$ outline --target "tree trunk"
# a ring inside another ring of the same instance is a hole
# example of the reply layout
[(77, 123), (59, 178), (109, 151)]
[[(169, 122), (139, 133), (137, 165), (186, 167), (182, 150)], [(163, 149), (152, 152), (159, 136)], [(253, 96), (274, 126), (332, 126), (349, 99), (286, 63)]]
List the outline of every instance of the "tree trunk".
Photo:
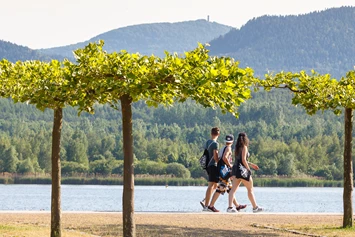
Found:
[(51, 237), (61, 237), (61, 175), (60, 152), (60, 144), (62, 124), (62, 108), (54, 109), (54, 117), (52, 137), (52, 155), (51, 159), (52, 161), (52, 183), (51, 204)]
[(136, 231), (134, 217), (134, 179), (133, 156), (133, 147), (132, 124), (132, 98), (128, 95), (124, 95), (120, 98), (121, 102), (122, 116), (123, 138), (124, 165), (124, 171), (123, 182), (124, 186), (123, 191), (123, 237), (136, 237)]
[(344, 154), (344, 180), (343, 203), (344, 212), (343, 219), (343, 227), (353, 227), (353, 210), (352, 203), (353, 181), (353, 175), (352, 152), (352, 137), (353, 115), (353, 110), (349, 108), (346, 108), (344, 118), (345, 116), (345, 122), (344, 120), (345, 128)]

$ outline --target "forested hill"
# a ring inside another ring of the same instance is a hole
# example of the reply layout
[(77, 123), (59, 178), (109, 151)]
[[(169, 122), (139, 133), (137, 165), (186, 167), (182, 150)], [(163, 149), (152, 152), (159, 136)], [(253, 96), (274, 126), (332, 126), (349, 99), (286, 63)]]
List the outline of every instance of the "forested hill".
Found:
[(354, 68), (355, 62), (355, 7), (341, 7), (303, 15), (293, 16), (264, 16), (252, 19), (239, 29), (234, 29), (225, 35), (211, 41), (210, 53), (214, 55), (228, 55), (233, 57), (240, 62), (241, 66), (249, 66), (254, 69), (258, 75), (262, 75), (269, 70), (277, 72), (283, 70), (297, 71), (313, 69), (322, 73), (330, 73), (338, 78)]
[[(342, 154), (344, 137), (343, 116), (337, 117), (328, 111), (311, 116), (307, 115), (301, 107), (295, 107), (291, 105), (292, 94), (287, 91), (278, 90), (267, 93), (261, 90), (253, 94), (253, 98), (239, 107), (240, 115), (238, 119), (229, 114), (224, 115), (218, 110), (207, 109), (189, 100), (171, 107), (150, 108), (142, 101), (133, 104), (133, 134), (134, 140), (135, 174), (173, 174), (178, 177), (200, 177), (206, 174), (199, 166), (198, 159), (202, 152), (202, 147), (208, 137), (212, 126), (219, 126), (222, 132), (219, 140), (222, 146), (224, 135), (231, 133), (237, 136), (239, 132), (246, 131), (251, 140), (250, 149), (252, 163), (258, 164), (261, 169), (255, 173), (260, 175), (317, 176), (328, 179), (342, 180), (343, 174)], [(90, 40), (104, 39), (108, 51), (124, 49), (145, 54), (157, 54), (165, 50), (180, 52), (195, 48), (198, 41), (203, 42), (211, 41), (211, 54), (230, 55), (241, 61), (242, 66), (248, 65), (260, 72), (267, 70), (297, 70), (313, 68), (321, 72), (338, 72), (350, 70), (354, 64), (354, 8), (341, 8), (298, 16), (276, 17), (266, 16), (251, 20), (239, 30), (233, 30), (217, 40), (211, 39), (229, 31), (229, 27), (201, 20), (192, 22), (151, 24), (126, 27), (105, 33)], [(79, 173), (100, 174), (122, 174), (123, 164), (123, 144), (121, 114), (107, 105), (96, 105), (94, 116), (84, 113), (78, 118), (76, 109), (68, 108), (64, 110), (63, 130), (61, 144), (62, 173), (70, 175)], [(22, 173), (51, 172), (51, 139), (53, 122), (53, 110), (47, 110), (43, 113), (31, 105), (15, 103), (8, 99), (0, 99), (0, 172)], [(71, 55), (71, 50), (84, 46), (86, 43), (44, 51), (58, 55), (61, 51)], [(39, 56), (25, 47), (13, 45), (15, 51), (5, 57), (11, 60), (10, 55), (19, 60), (26, 53), (15, 53), (23, 48)]]
[(5, 58), (6, 59), (12, 62), (14, 62), (20, 60), (42, 60), (47, 61), (53, 58), (59, 59), (63, 59), (59, 56), (52, 56), (44, 54), (41, 53), (35, 50), (33, 50), (27, 47), (22, 46), (8, 42), (1, 40), (0, 41), (0, 60)]
[(138, 52), (143, 55), (149, 55), (153, 54), (163, 56), (165, 51), (181, 53), (188, 50), (191, 50), (197, 47), (197, 42), (206, 43), (230, 31), (231, 27), (213, 22), (209, 22), (205, 20), (198, 20), (194, 21), (189, 21), (173, 23), (159, 23), (134, 25), (116, 29), (99, 35), (87, 41), (71, 45), (46, 49), (40, 51), (49, 54), (58, 54), (69, 58), (73, 57), (72, 52), (74, 50), (85, 46), (90, 42), (97, 41), (101, 39), (105, 41), (105, 49), (110, 52), (115, 51), (126, 50), (131, 53), (135, 53)]

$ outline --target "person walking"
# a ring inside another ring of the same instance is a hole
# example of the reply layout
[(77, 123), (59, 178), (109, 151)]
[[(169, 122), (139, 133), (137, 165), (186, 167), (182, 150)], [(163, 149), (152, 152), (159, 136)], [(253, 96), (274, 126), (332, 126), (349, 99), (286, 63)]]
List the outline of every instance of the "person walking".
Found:
[[(224, 142), (225, 142), (225, 146), (221, 149), (219, 151), (219, 155), (218, 153), (219, 160), (217, 166), (217, 170), (219, 178), (218, 177), (219, 182), (218, 182), (216, 190), (212, 197), (212, 199), (210, 203), (210, 208), (211, 206), (215, 210), (214, 205), (221, 193), (223, 196), (225, 192), (229, 193), (232, 186), (231, 185), (231, 180), (232, 158), (232, 145), (234, 141), (234, 136), (231, 134), (227, 135), (226, 136)], [(238, 211), (247, 207), (247, 205), (240, 205), (237, 201), (235, 197), (233, 199), (233, 204), (235, 205), (235, 209)]]
[(256, 202), (253, 190), (253, 182), (251, 168), (257, 170), (260, 168), (255, 164), (248, 162), (248, 159), (250, 155), (248, 151), (249, 141), (246, 132), (241, 132), (243, 133), (239, 133), (235, 148), (235, 162), (232, 168), (232, 188), (229, 193), (229, 206), (226, 212), (238, 212), (232, 205), (233, 200), (236, 192), (240, 184), (243, 183), (246, 188), (248, 193), (248, 197), (252, 205), (254, 213), (263, 211), (264, 209), (258, 206)]
[(213, 192), (216, 190), (219, 179), (217, 170), (218, 154), (219, 144), (217, 140), (220, 134), (220, 129), (217, 127), (213, 127), (211, 130), (211, 139), (210, 139), (206, 142), (205, 147), (208, 151), (209, 155), (209, 162), (207, 166), (208, 180), (208, 186), (206, 192), (204, 202), (205, 200), (203, 211), (219, 212), (214, 206), (210, 206), (210, 200)]

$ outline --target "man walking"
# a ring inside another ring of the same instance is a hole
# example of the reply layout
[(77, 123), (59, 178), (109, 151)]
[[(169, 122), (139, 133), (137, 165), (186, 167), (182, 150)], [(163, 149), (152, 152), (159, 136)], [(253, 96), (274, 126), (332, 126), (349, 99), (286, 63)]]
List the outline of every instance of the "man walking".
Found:
[(210, 201), (212, 194), (216, 189), (217, 188), (217, 184), (219, 180), (217, 168), (218, 158), (218, 153), (219, 145), (217, 141), (218, 138), (220, 133), (220, 129), (217, 127), (213, 127), (211, 130), (211, 139), (210, 139), (206, 142), (205, 147), (208, 151), (209, 155), (209, 162), (207, 166), (208, 180), (208, 187), (206, 191), (205, 200), (204, 206), (205, 206), (203, 210), (206, 211), (219, 212), (214, 206), (210, 206)]

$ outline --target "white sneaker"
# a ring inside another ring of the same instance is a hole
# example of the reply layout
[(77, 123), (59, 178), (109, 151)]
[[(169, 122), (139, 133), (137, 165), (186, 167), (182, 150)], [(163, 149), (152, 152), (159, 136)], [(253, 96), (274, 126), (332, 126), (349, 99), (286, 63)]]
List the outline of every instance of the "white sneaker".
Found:
[(255, 213), (264, 211), (265, 210), (261, 207), (257, 206), (256, 208), (253, 208), (253, 212)]
[(202, 211), (209, 212), (211, 210), (207, 209), (209, 208), (205, 206), (202, 210)]
[(234, 213), (238, 212), (235, 207), (229, 207), (228, 209), (227, 207), (227, 212), (230, 213)]

